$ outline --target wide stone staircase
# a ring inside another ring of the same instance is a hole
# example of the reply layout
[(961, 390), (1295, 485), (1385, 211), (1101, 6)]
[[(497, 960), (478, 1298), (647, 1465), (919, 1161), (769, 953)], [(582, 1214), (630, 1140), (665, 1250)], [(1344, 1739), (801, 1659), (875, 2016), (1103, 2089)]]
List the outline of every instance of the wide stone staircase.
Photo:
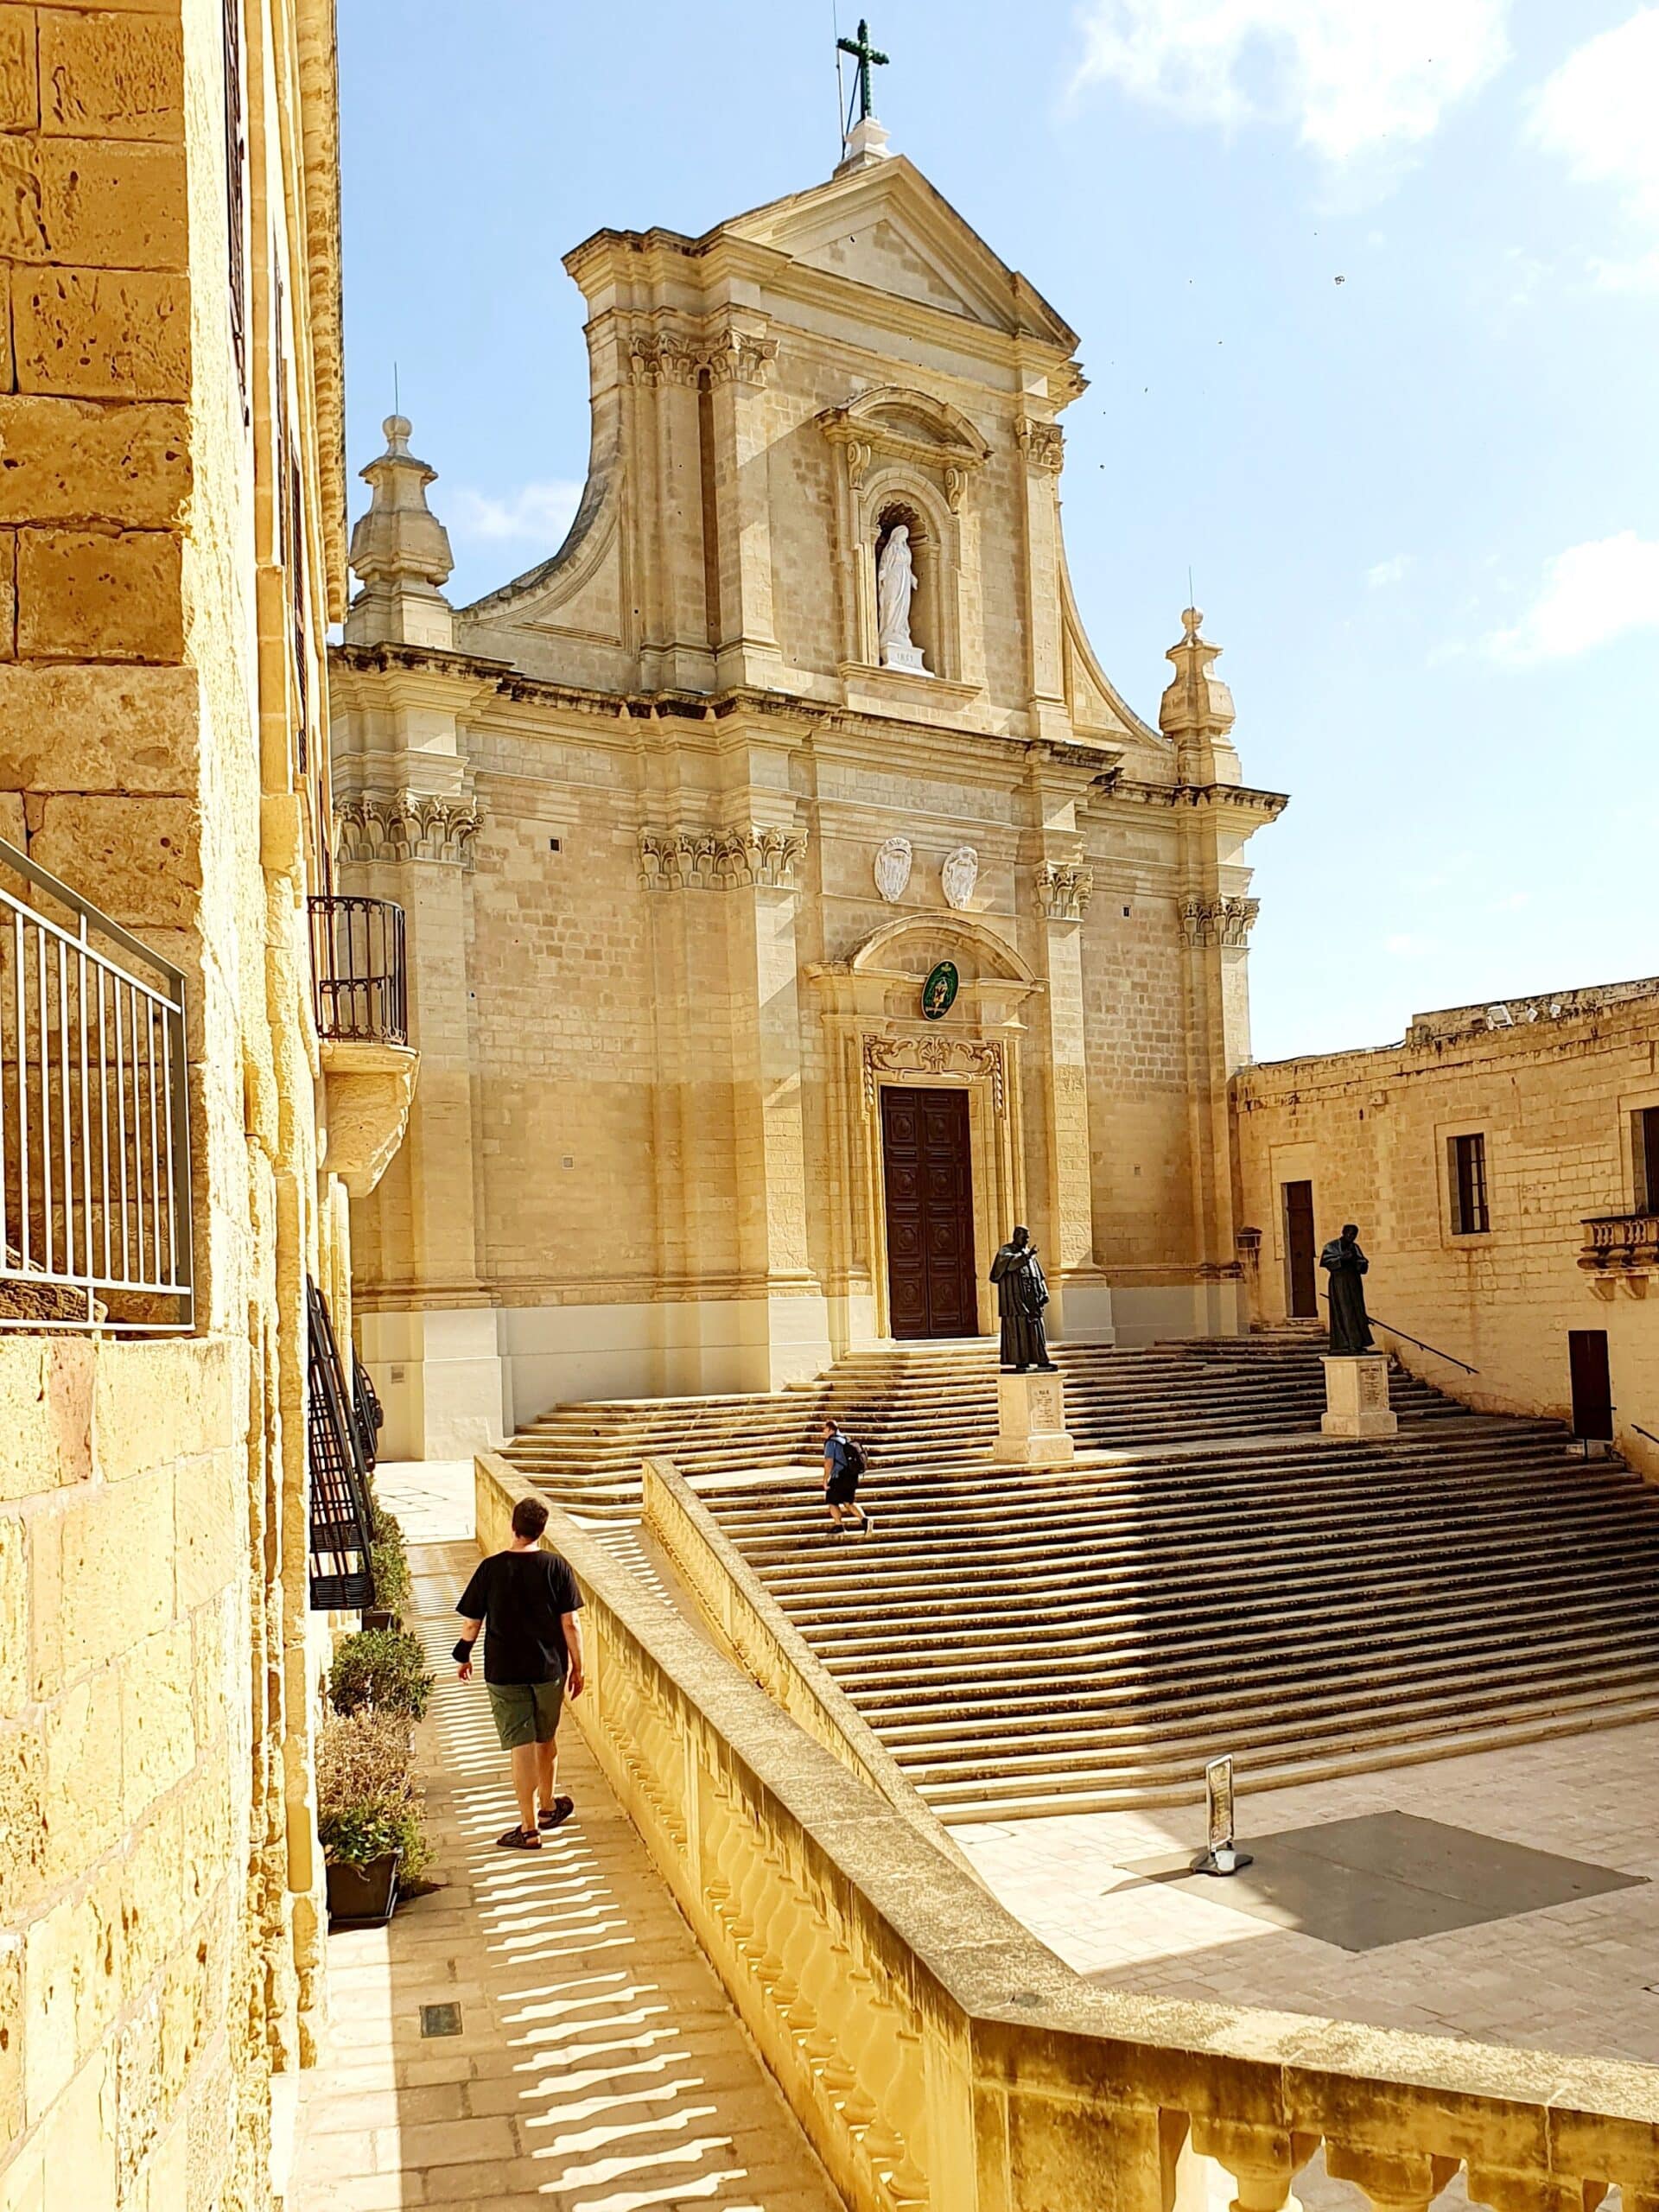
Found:
[[(641, 1460), (667, 1457), (689, 1480), (820, 1464), (822, 1421), (831, 1414), (862, 1442), (874, 1467), (948, 1465), (986, 1452), (995, 1431), (996, 1341), (978, 1338), (880, 1350), (849, 1357), (820, 1381), (772, 1393), (559, 1405), (518, 1432), (505, 1456), (566, 1510), (599, 1518), (632, 1519), (638, 1511)], [(1319, 1338), (1286, 1334), (1191, 1340), (1130, 1351), (1089, 1345), (1054, 1348), (1066, 1385), (1068, 1419), (1081, 1451), (1118, 1451), (1176, 1441), (1275, 1435), (1317, 1429), (1324, 1400)], [(1426, 1417), (1459, 1410), (1421, 1382), (1397, 1373), (1391, 1382), (1396, 1411)]]
[(1199, 1796), (1205, 1759), (1233, 1752), (1242, 1788), (1300, 1781), (1659, 1716), (1659, 1495), (1618, 1462), (1577, 1460), (1552, 1424), (1471, 1417), (1453, 1408), (1439, 1418), (1406, 1418), (1394, 1443), (1349, 1445), (1283, 1433), (1272, 1442), (1142, 1446), (1120, 1463), (1050, 1471), (898, 1467), (874, 1472), (863, 1495), (879, 1517), (873, 1539), (829, 1535), (813, 1484), (801, 1478), (700, 1488), (705, 1503), (924, 1796), (947, 1821), (1162, 1805)]
[[(519, 1433), (506, 1456), (573, 1512), (620, 1521), (638, 1513), (640, 1460), (658, 1455), (676, 1464), (926, 1800), (949, 1821), (1184, 1802), (1201, 1794), (1205, 1761), (1230, 1751), (1243, 1787), (1306, 1780), (1659, 1715), (1659, 1494), (1618, 1461), (1578, 1459), (1554, 1424), (1479, 1416), (1396, 1369), (1389, 1383), (1401, 1433), (1387, 1444), (1325, 1440), (1319, 1338), (1286, 1332), (1126, 1350), (1058, 1346), (1071, 1427), (1087, 1463), (1056, 1471), (992, 1468), (996, 1346), (979, 1339), (879, 1351), (847, 1359), (818, 1382), (780, 1393), (561, 1407)], [(829, 1534), (818, 1491), (820, 1423), (830, 1411), (862, 1440), (872, 1465), (863, 1496), (880, 1520), (873, 1540)]]

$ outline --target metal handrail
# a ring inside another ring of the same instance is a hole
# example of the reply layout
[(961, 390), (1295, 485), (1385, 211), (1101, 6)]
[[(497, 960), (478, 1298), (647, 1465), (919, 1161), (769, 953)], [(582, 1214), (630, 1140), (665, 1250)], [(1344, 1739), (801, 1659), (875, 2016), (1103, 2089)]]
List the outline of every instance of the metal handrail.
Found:
[(1659, 1445), (1659, 1437), (1640, 1425), (1632, 1422), (1626, 1425), (1635, 1433), (1642, 1436), (1650, 1442)]
[[(1477, 1374), (1480, 1371), (1478, 1368), (1438, 1348), (1387, 1322), (1379, 1316), (1368, 1311), (1367, 1319), (1374, 1327), (1378, 1328), (1452, 1364), (1466, 1373)], [(1318, 1294), (1329, 1304), (1329, 1294), (1322, 1290)]]
[(406, 1044), (408, 1033), (404, 914), (401, 907), (391, 902), (359, 895), (314, 895), (308, 899), (315, 1020), (319, 1035), (327, 1040)]
[(0, 865), (75, 918), (70, 928), (0, 884), (0, 1329), (105, 1329), (161, 1334), (194, 1326), (194, 1268), (185, 975), (9, 841), (0, 837)]

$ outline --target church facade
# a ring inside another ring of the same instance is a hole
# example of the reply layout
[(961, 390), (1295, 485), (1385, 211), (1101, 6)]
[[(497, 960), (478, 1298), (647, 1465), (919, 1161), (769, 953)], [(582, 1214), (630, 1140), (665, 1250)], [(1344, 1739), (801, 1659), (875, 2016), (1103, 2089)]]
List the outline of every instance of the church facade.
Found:
[(1049, 1277), (1055, 1338), (1129, 1343), (1241, 1325), (1229, 1133), (1228, 1077), (1248, 1057), (1249, 839), (1285, 802), (1243, 781), (1215, 651), (1189, 610), (1155, 724), (1132, 711), (1094, 657), (1070, 588), (1060, 527), (1064, 408), (1084, 390), (1073, 333), (904, 160), (867, 130), (830, 181), (695, 238), (601, 232), (566, 259), (587, 302), (593, 416), (589, 479), (566, 543), (549, 561), (461, 610), (442, 596), (450, 555), (405, 423), (392, 417), (352, 552), (361, 583), (333, 671), (340, 882), (406, 908), (412, 1031), (423, 1065), (407, 1143), (353, 1228), (364, 1349), (391, 1420), (387, 1451), (438, 1455), (484, 1445), (557, 1401), (778, 1388), (871, 1343), (993, 1332), (989, 1258), (1016, 1223), (1028, 1224)]

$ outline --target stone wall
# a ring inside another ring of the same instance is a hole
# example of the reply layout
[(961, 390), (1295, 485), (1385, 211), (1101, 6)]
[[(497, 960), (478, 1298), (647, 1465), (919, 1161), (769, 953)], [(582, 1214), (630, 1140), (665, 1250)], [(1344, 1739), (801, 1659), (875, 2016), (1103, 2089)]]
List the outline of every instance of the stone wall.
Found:
[(221, 1338), (137, 1345), (12, 1336), (0, 1338), (0, 2017), (11, 2024), (0, 2053), (0, 2139), (22, 2143), (15, 2164), (0, 2169), (0, 2203), (186, 2208), (233, 2165), (238, 2136), (261, 2148), (269, 2122), (250, 2092), (243, 2049), (250, 1987), (245, 1928), (249, 1858), (251, 1666), (248, 1637), (247, 1351)]
[(326, 2012), (310, 1744), (328, 1624), (308, 1611), (304, 1279), (343, 1284), (345, 1207), (319, 1170), (319, 1058), (311, 1007), (305, 899), (324, 881), (330, 829), (320, 641), (343, 601), (332, 5), (325, 0), (127, 0), (118, 8), (0, 9), (0, 832), (185, 973), (194, 1236), (195, 1332), (173, 1340), (0, 1338), (0, 2205), (257, 2212), (272, 2201), (274, 2078), (311, 2061)]
[[(1659, 1449), (1637, 1430), (1659, 1431), (1659, 1345), (1650, 1273), (1583, 1269), (1586, 1217), (1628, 1213), (1638, 1201), (1630, 1141), (1632, 1114), (1659, 1104), (1659, 989), (1634, 995), (1558, 994), (1559, 1012), (1500, 1025), (1419, 1015), (1406, 1045), (1265, 1065), (1241, 1073), (1233, 1084), (1240, 1223), (1262, 1231), (1255, 1311), (1271, 1323), (1288, 1311), (1283, 1185), (1312, 1180), (1318, 1243), (1356, 1220), (1370, 1262), (1366, 1296), (1374, 1313), (1479, 1370), (1471, 1376), (1394, 1338), (1386, 1341), (1425, 1376), (1482, 1408), (1567, 1417), (1569, 1408), (1567, 1332), (1606, 1331), (1620, 1446), (1636, 1465), (1659, 1477)], [(1454, 1230), (1449, 1145), (1454, 1135), (1484, 1135), (1491, 1229), (1469, 1236)]]

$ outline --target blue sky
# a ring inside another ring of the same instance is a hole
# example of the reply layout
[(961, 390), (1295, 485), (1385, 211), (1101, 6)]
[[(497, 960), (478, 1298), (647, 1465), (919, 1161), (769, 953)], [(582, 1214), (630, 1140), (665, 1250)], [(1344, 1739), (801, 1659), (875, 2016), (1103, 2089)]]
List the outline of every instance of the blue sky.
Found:
[[(1659, 971), (1658, 872), (1659, 264), (1659, 6), (1611, 0), (871, 0), (880, 116), (900, 149), (1077, 330), (1090, 388), (1066, 414), (1065, 529), (1079, 602), (1104, 665), (1142, 714), (1154, 715), (1192, 570), (1236, 699), (1245, 776), (1294, 800), (1252, 847), (1262, 910), (1252, 947), (1255, 1050), (1260, 1058), (1397, 1038), (1412, 1010)], [(632, 0), (607, 8), (535, 0), (344, 0), (341, 11), (348, 397), (353, 467), (378, 451), (394, 365), (457, 556), (454, 596), (470, 597), (543, 558), (562, 535), (587, 458), (582, 302), (559, 257), (594, 228), (664, 226), (689, 232), (826, 176), (837, 155), (832, 0)]]

